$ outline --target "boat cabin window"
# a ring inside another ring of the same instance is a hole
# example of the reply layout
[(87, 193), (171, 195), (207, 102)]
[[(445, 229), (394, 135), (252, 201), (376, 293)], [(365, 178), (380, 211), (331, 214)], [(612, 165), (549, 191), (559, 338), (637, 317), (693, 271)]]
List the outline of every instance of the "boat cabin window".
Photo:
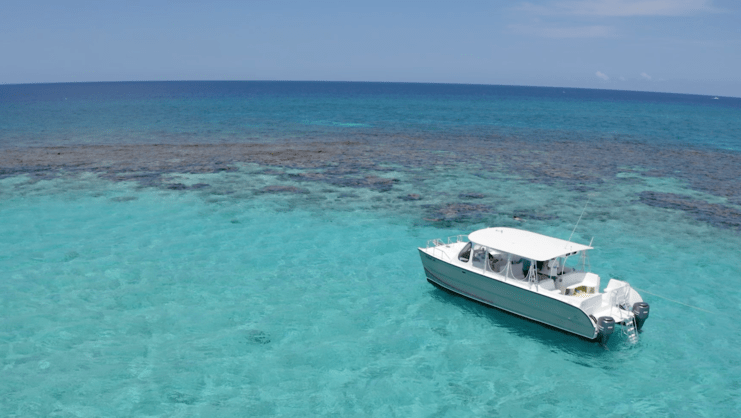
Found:
[(487, 249), (479, 244), (473, 245), (473, 252), (472, 256), (473, 260), (472, 263), (476, 266), (478, 265), (479, 268), (483, 268), (485, 259), (487, 255)]
[(472, 244), (471, 242), (468, 242), (460, 252), (458, 256), (458, 259), (463, 262), (468, 262), (470, 258), (470, 256)]
[(500, 268), (501, 260), (493, 255), (493, 254), (489, 253), (487, 259), (488, 257), (488, 263), (490, 272), (491, 271), (498, 272), (502, 269)]
[(488, 270), (512, 278), (522, 280), (526, 275), (526, 270), (524, 266), (525, 259), (519, 256), (513, 254), (505, 253), (494, 250), (489, 250), (488, 255)]
[[(461, 258), (461, 261), (468, 262), (468, 260), (471, 260), (472, 266), (476, 268), (485, 269), (485, 261), (487, 257), (487, 248), (479, 244), (467, 245), (465, 249), (469, 251), (465, 252), (468, 257), (465, 260)], [(460, 253), (463, 254), (464, 250)]]

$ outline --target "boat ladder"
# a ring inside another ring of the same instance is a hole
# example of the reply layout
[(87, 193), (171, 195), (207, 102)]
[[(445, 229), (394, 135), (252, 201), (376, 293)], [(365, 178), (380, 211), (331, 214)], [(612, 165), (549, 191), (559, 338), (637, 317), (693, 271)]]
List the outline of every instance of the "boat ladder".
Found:
[(631, 316), (630, 318), (625, 321), (625, 325), (622, 326), (622, 330), (623, 334), (627, 336), (628, 340), (633, 344), (637, 343), (638, 339), (638, 334), (635, 321), (635, 317)]
[[(623, 286), (612, 290), (610, 297), (611, 309), (611, 315), (614, 309), (630, 312), (632, 310), (629, 302), (630, 298), (630, 291), (631, 287), (627, 283)], [(639, 337), (638, 336), (637, 326), (635, 320), (635, 315), (631, 312), (629, 315), (629, 319), (624, 320), (623, 325), (621, 328), (623, 334), (627, 337), (631, 344), (637, 343)]]

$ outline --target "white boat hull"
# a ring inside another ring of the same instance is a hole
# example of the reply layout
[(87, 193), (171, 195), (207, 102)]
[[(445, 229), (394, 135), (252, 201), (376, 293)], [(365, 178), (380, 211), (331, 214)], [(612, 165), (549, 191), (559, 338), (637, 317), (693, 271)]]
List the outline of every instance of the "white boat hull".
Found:
[(430, 255), (420, 249), (420, 255), (427, 279), (432, 283), (468, 298), (556, 328), (591, 340), (597, 339), (599, 332), (597, 324), (590, 316), (578, 307), (560, 300), (499, 280), (479, 274), (473, 271), (462, 268)]

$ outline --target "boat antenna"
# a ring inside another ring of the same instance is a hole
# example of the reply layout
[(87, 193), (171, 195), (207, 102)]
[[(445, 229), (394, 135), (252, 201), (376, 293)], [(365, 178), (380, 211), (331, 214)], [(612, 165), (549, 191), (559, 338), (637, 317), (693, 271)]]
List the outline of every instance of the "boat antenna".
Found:
[(568, 241), (570, 242), (577, 227), (582, 217), (589, 202), (591, 198), (591, 196), (589, 196), (587, 202), (586, 202), (584, 207), (571, 234)]

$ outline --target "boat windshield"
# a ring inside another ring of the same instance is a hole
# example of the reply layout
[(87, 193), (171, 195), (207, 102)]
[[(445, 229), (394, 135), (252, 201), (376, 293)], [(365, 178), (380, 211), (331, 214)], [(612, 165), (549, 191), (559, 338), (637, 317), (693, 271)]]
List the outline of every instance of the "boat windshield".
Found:
[(458, 259), (463, 262), (467, 263), (469, 261), (471, 252), (472, 243), (468, 242), (460, 252), (458, 256)]

